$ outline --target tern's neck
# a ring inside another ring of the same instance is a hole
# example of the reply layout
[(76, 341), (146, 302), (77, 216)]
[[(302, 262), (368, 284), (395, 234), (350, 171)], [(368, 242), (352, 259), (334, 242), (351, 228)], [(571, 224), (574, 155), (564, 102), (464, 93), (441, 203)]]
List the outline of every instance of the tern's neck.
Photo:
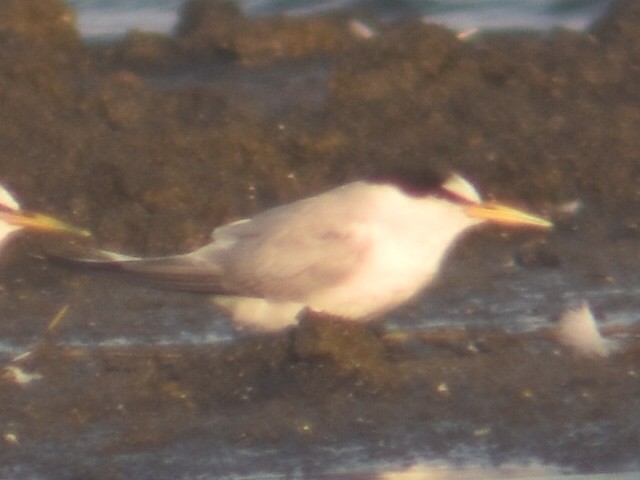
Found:
[(386, 194), (380, 194), (374, 213), (385, 226), (385, 230), (403, 246), (412, 251), (420, 250), (428, 254), (435, 268), (450, 249), (466, 230), (483, 222), (467, 216), (463, 205), (435, 196), (425, 196), (421, 197), (408, 195), (398, 190), (387, 190)]

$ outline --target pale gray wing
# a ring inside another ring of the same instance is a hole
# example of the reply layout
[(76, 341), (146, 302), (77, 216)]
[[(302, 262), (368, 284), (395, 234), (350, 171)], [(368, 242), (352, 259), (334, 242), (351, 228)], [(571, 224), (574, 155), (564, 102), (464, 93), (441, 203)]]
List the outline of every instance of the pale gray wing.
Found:
[(307, 199), (267, 211), (249, 220), (224, 226), (214, 231), (212, 244), (194, 253), (219, 268), (224, 278), (225, 290), (240, 295), (295, 301), (304, 299), (308, 293), (334, 284), (354, 273), (359, 267), (370, 248), (370, 239), (365, 218), (371, 209), (363, 190), (364, 184), (356, 183)]
[(267, 211), (253, 218), (220, 227), (213, 232), (211, 244), (188, 254), (148, 259), (125, 257), (102, 250), (103, 258), (97, 260), (75, 259), (91, 265), (122, 271), (155, 286), (166, 288), (209, 293), (248, 296), (287, 300), (302, 300), (308, 292), (329, 286), (352, 274), (369, 250), (369, 239), (361, 218), (369, 206), (361, 191), (364, 184), (356, 183), (307, 199)]
[(80, 253), (77, 253), (73, 256), (49, 255), (49, 259), (55, 262), (82, 268), (119, 273), (135, 281), (140, 281), (155, 287), (204, 293), (221, 294), (230, 293), (225, 290), (219, 270), (209, 263), (203, 263), (197, 255), (189, 254), (166, 257), (159, 257), (147, 258), (133, 257), (105, 250), (93, 249), (86, 249)]

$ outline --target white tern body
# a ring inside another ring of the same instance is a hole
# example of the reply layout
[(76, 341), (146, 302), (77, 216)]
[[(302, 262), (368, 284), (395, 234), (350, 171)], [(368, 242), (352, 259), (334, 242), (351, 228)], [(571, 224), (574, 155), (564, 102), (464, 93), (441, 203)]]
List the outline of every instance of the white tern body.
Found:
[(501, 223), (524, 224), (547, 228), (551, 225), (544, 219), (494, 204), (484, 204), (471, 185), (455, 174), (439, 188), (444, 195), (411, 195), (392, 185), (359, 181), (336, 188), (325, 193), (266, 211), (252, 218), (221, 226), (213, 231), (212, 242), (188, 254), (145, 259), (99, 250), (97, 260), (81, 259), (80, 261), (111, 265), (145, 279), (159, 286), (214, 294), (214, 302), (229, 313), (239, 326), (270, 330), (280, 329), (296, 322), (300, 313), (306, 309), (352, 320), (365, 320), (384, 313), (402, 304), (431, 283), (447, 253), (461, 233), (488, 220)]

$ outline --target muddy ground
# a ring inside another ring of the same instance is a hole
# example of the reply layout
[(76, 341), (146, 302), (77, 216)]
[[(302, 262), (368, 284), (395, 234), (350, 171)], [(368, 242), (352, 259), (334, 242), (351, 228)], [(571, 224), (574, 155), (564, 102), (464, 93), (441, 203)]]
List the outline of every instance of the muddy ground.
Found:
[[(134, 33), (122, 41), (93, 45), (84, 44), (75, 29), (73, 12), (58, 0), (11, 0), (0, 4), (0, 178), (28, 207), (54, 214), (94, 232), (93, 245), (143, 255), (184, 252), (205, 243), (213, 226), (379, 171), (431, 168), (463, 171), (489, 194), (550, 215), (558, 225), (551, 235), (483, 232), (457, 249), (456, 259), (478, 272), (509, 261), (522, 273), (544, 269), (605, 288), (630, 277), (640, 264), (640, 3), (622, 0), (587, 32), (479, 34), (463, 40), (444, 28), (415, 21), (381, 26), (365, 11), (310, 18), (246, 19), (231, 2), (199, 0), (188, 5), (174, 36)], [(83, 322), (106, 329), (146, 328), (150, 304), (163, 306), (168, 294), (140, 289), (138, 298), (126, 287), (53, 265), (37, 255), (65, 242), (33, 237), (14, 243), (1, 259), (0, 333), (9, 344), (16, 338), (30, 338), (34, 353), (18, 362), (21, 369), (41, 377), (22, 386), (8, 370), (0, 384), (0, 471), (5, 476), (32, 478), (192, 478), (203, 472), (240, 475), (267, 472), (316, 475), (354, 462), (383, 461), (409, 463), (417, 457), (455, 460), (471, 449), (492, 463), (535, 459), (588, 472), (639, 468), (640, 420), (640, 339), (632, 329), (625, 348), (609, 358), (580, 358), (546, 341), (530, 341), (517, 335), (479, 333), (434, 347), (388, 344), (379, 330), (329, 322), (322, 328), (310, 321), (294, 332), (233, 339), (218, 345), (113, 347), (69, 346), (46, 329), (62, 304), (86, 312)], [(190, 324), (207, 323), (208, 309), (189, 309)], [(176, 293), (171, 309), (204, 301)], [(365, 23), (375, 35), (368, 37), (356, 21)], [(100, 322), (85, 305), (98, 305)]]

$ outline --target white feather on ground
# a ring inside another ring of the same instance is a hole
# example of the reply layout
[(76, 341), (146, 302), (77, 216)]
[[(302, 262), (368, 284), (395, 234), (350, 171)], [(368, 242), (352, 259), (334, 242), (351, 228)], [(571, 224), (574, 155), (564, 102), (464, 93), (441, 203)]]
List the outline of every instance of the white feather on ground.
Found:
[(589, 356), (607, 356), (612, 349), (613, 345), (611, 341), (604, 338), (600, 332), (588, 302), (584, 301), (579, 306), (570, 308), (565, 311), (560, 318), (555, 328), (555, 335), (558, 342), (572, 349), (579, 354)]

